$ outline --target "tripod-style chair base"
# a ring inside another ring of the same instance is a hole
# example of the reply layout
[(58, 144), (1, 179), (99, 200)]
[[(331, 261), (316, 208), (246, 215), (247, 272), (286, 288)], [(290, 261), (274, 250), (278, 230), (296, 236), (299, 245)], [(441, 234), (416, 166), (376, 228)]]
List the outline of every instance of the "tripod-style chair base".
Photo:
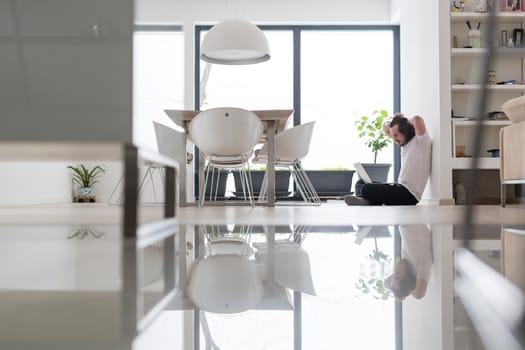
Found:
[[(302, 167), (300, 162), (308, 153), (315, 122), (309, 122), (284, 131), (275, 136), (275, 165), (281, 167), (289, 167), (297, 190), (305, 202), (314, 205), (320, 205), (321, 201), (313, 185), (308, 176)], [(267, 145), (264, 145), (255, 158), (253, 163), (267, 163), (268, 156)], [(267, 201), (267, 175), (266, 173), (261, 192), (260, 201)]]

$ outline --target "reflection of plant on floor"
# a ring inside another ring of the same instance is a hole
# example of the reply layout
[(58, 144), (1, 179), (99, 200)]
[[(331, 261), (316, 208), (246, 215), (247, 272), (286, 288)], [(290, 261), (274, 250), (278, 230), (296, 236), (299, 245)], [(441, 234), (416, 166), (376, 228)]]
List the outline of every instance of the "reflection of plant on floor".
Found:
[(381, 251), (379, 250), (376, 237), (374, 237), (374, 249), (370, 255), (368, 256), (371, 260), (376, 261), (380, 264), (384, 261), (386, 263), (390, 262), (390, 260), (389, 256), (385, 254)]
[(86, 227), (82, 227), (77, 230), (67, 237), (67, 239), (73, 239), (82, 240), (85, 238), (90, 236), (96, 238), (94, 239), (99, 239), (103, 237), (106, 233), (99, 231), (96, 229)]
[(356, 284), (356, 288), (362, 292), (360, 293), (367, 295), (372, 291), (372, 296), (376, 299), (384, 300), (388, 300), (392, 296), (392, 292), (385, 287), (384, 284), (383, 279), (372, 278), (367, 280), (363, 279), (364, 278), (360, 278)]
[(379, 276), (375, 276), (378, 274), (374, 271), (367, 274), (371, 276), (361, 276), (355, 286), (364, 295), (372, 295), (375, 299), (386, 300), (393, 296), (392, 292), (384, 286), (385, 268), (391, 264), (391, 258), (386, 254), (379, 250), (376, 237), (374, 237), (374, 250), (368, 256), (370, 262), (379, 268)]

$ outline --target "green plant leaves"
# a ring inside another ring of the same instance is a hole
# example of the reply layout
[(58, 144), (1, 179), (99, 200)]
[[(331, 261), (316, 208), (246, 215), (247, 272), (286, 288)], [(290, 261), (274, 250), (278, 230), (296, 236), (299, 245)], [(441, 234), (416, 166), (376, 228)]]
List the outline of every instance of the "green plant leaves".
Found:
[(78, 167), (70, 166), (66, 167), (72, 171), (73, 181), (82, 187), (91, 187), (95, 184), (99, 182), (98, 180), (105, 171), (102, 167), (98, 165), (94, 167), (90, 170), (81, 163)]
[(376, 163), (377, 157), (377, 153), (390, 144), (391, 140), (383, 131), (383, 124), (388, 117), (388, 114), (386, 110), (377, 110), (372, 113), (372, 118), (365, 115), (360, 117), (360, 119), (355, 122), (358, 132), (358, 136), (361, 138), (366, 138), (365, 142), (366, 146), (370, 148), (374, 154), (374, 163)]
[(379, 279), (373, 278), (366, 280), (360, 277), (355, 286), (364, 296), (369, 294), (376, 299), (381, 300), (387, 300), (393, 296), (392, 292), (385, 287), (383, 280)]

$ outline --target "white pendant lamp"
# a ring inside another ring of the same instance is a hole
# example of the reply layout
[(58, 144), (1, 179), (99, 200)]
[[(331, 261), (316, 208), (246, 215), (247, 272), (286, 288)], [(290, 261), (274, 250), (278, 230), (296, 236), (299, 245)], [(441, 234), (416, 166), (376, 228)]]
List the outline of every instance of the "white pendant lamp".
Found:
[(201, 48), (201, 59), (207, 62), (218, 64), (233, 65), (240, 65), (260, 63), (270, 59), (270, 54), (268, 42), (263, 32), (254, 24), (243, 20), (235, 19), (231, 19), (220, 22), (212, 27), (205, 36)]

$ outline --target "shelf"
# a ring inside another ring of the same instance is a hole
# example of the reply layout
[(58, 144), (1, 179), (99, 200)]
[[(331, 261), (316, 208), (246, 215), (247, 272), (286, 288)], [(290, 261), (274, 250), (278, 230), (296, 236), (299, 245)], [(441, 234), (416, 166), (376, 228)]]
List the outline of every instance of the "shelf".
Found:
[[(514, 92), (525, 92), (525, 84), (509, 84), (507, 85), (486, 85), (487, 90), (491, 91)], [(477, 91), (481, 91), (483, 84), (453, 84), (451, 88), (451, 92), (462, 92)]]
[[(485, 120), (481, 122), (483, 126), (491, 126), (498, 127), (511, 125), (513, 123), (509, 120)], [(475, 126), (478, 122), (475, 120), (452, 120), (455, 126)]]
[[(482, 157), (478, 159), (478, 169), (499, 169), (500, 162), (499, 158)], [(468, 157), (464, 157), (460, 158), (451, 158), (451, 165), (452, 169), (470, 169), (472, 160), (472, 158)]]
[[(465, 12), (451, 12), (451, 22), (459, 22), (470, 19), (473, 20), (488, 20), (489, 16), (489, 13)], [(500, 12), (496, 14), (497, 21), (500, 23), (518, 23), (525, 22), (525, 12)]]
[[(487, 48), (451, 48), (451, 57), (483, 57), (483, 55), (487, 54), (488, 50)], [(502, 56), (525, 56), (525, 48), (522, 47), (514, 48), (499, 47), (495, 49), (496, 54)]]
[(465, 57), (476, 56), (480, 56), (487, 53), (488, 52), (486, 48), (451, 48), (451, 53), (452, 57)]

